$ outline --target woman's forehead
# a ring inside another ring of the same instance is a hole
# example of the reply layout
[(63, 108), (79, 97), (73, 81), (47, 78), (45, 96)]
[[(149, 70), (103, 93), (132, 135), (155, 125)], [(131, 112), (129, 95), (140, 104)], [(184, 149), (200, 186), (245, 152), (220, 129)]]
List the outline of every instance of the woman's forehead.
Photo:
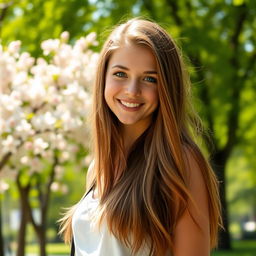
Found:
[(157, 66), (155, 57), (150, 48), (143, 45), (127, 44), (121, 47), (120, 47), (113, 52), (110, 57), (108, 64), (108, 66), (112, 67), (118, 65), (124, 66), (128, 68), (143, 68), (149, 70), (156, 70)]

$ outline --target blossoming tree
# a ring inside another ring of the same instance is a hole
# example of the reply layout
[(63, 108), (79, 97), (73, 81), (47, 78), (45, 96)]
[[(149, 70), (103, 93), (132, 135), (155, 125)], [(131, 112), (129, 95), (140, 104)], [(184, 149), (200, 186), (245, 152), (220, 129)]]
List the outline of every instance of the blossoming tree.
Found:
[[(20, 197), (20, 209), (21, 213), (17, 255), (24, 255), (26, 225), (30, 221), (35, 229), (40, 245), (40, 256), (46, 255), (45, 249), (46, 237), (46, 218), (51, 190), (61, 189), (64, 193), (68, 188), (61, 181), (63, 170), (62, 165), (69, 161), (78, 161), (77, 155), (88, 147), (89, 140), (88, 136), (89, 132), (87, 125), (91, 102), (90, 88), (93, 81), (93, 75), (98, 55), (90, 47), (97, 44), (96, 35), (92, 33), (79, 39), (72, 45), (68, 44), (69, 32), (63, 32), (59, 39), (50, 39), (42, 42), (43, 57), (35, 59), (26, 52), (21, 52), (21, 42), (17, 41), (12, 42), (5, 48), (0, 44), (0, 176), (1, 180), (0, 189), (8, 188), (3, 179), (11, 176), (16, 182)], [(40, 212), (40, 223), (35, 221), (29, 196), (32, 187), (37, 189), (38, 201)], [(85, 163), (82, 159), (80, 164)]]

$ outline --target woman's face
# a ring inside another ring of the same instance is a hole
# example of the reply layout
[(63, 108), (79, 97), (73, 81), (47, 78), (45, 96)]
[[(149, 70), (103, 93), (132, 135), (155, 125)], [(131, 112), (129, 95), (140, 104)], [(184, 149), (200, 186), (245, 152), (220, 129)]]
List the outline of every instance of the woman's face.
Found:
[(118, 119), (122, 125), (134, 125), (146, 129), (151, 122), (153, 113), (156, 109), (158, 105), (158, 78), (156, 60), (150, 49), (144, 46), (129, 44), (118, 49), (111, 55), (106, 72), (106, 76), (104, 96), (108, 106)]

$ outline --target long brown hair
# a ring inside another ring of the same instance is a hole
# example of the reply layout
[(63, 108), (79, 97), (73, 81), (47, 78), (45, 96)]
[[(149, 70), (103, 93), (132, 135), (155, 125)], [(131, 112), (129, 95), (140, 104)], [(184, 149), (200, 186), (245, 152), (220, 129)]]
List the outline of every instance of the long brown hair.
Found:
[[(190, 104), (190, 81), (179, 50), (174, 42), (164, 29), (155, 23), (150, 21), (134, 18), (114, 29), (105, 43), (101, 51), (94, 88), (93, 130), (94, 148), (94, 160), (93, 177), (91, 183), (96, 185), (100, 200), (100, 210), (99, 223), (104, 219), (107, 223), (110, 231), (125, 244), (130, 246), (134, 253), (146, 244), (149, 245), (151, 255), (163, 255), (173, 248), (173, 232), (179, 219), (188, 207), (188, 202), (194, 202), (188, 187), (188, 167), (186, 159), (189, 152), (197, 162), (203, 175), (208, 194), (211, 247), (216, 247), (218, 228), (221, 223), (220, 212), (220, 205), (217, 180), (210, 166), (194, 140), (194, 132), (198, 127), (199, 121)], [(108, 107), (104, 98), (105, 79), (108, 62), (114, 51), (128, 43), (148, 47), (154, 55), (157, 63), (158, 81), (159, 106), (154, 115), (152, 124), (133, 145), (126, 159), (117, 119)], [(62, 229), (66, 231), (66, 238), (71, 238), (71, 220), (73, 209), (66, 217)]]

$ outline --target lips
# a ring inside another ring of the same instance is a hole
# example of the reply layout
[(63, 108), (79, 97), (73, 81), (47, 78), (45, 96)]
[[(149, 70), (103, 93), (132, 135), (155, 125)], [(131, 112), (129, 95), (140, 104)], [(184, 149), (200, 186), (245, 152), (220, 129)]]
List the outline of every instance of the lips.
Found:
[(135, 111), (139, 109), (140, 109), (140, 108), (143, 104), (144, 103), (132, 102), (131, 102), (123, 100), (118, 99), (119, 104), (121, 105), (123, 109), (130, 111)]
[(136, 107), (140, 106), (142, 104), (138, 103), (134, 103), (128, 102), (121, 100), (120, 101), (124, 106), (133, 108)]

